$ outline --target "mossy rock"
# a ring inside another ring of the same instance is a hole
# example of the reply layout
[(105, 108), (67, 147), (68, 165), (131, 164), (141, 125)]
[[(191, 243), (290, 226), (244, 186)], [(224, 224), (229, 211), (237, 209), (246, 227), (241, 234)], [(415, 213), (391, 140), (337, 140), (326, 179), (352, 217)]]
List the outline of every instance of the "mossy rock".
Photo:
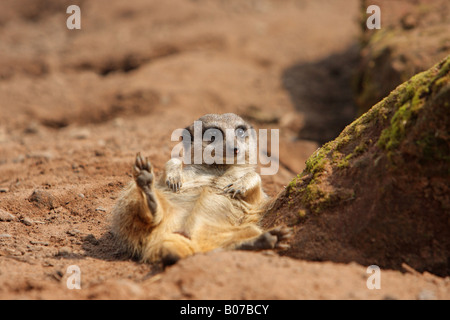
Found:
[(426, 270), (441, 275), (450, 274), (450, 72), (450, 55), (432, 68), (415, 76), (395, 89), (392, 93), (344, 129), (338, 138), (322, 146), (306, 161), (306, 169), (291, 181), (264, 219), (265, 227), (284, 222), (294, 227), (295, 235), (291, 249), (285, 253), (291, 256), (310, 260), (356, 261), (363, 264), (399, 269), (405, 263), (421, 271)]

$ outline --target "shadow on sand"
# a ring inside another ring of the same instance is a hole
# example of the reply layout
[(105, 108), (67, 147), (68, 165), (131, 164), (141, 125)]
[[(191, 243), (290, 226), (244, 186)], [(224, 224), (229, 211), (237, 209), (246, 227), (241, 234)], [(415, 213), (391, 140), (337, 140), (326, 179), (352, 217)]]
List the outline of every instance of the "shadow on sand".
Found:
[(303, 139), (316, 141), (320, 144), (333, 140), (345, 127), (355, 119), (356, 113), (356, 107), (354, 101), (354, 92), (352, 88), (352, 83), (356, 67), (358, 62), (359, 50), (357, 44), (351, 46), (342, 52), (335, 53), (323, 59), (309, 63), (301, 63), (293, 65), (284, 71), (282, 77), (282, 81), (284, 88), (288, 90), (292, 101), (297, 111), (305, 116), (305, 125), (299, 133), (298, 139)]

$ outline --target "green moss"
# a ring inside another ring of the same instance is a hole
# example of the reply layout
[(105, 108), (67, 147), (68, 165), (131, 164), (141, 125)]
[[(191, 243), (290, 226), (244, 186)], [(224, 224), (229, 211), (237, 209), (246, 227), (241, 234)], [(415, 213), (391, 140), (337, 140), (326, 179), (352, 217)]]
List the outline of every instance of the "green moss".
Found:
[(302, 203), (310, 207), (314, 213), (318, 213), (330, 205), (330, 199), (331, 199), (330, 195), (322, 190), (320, 184), (314, 182), (316, 181), (311, 181), (306, 187), (302, 189)]
[(306, 161), (306, 167), (305, 171), (314, 175), (323, 171), (326, 160), (326, 156), (330, 149), (327, 143), (324, 146), (315, 151), (311, 157)]
[(293, 193), (297, 192), (297, 186), (301, 180), (303, 175), (299, 174), (295, 177), (294, 177), (286, 187), (286, 193), (288, 197), (291, 193)]
[(434, 85), (433, 90), (439, 90), (443, 87), (450, 82), (450, 76), (447, 76), (437, 79)]
[(349, 158), (348, 156), (346, 157), (337, 163), (337, 167), (341, 169), (349, 167)]
[(368, 149), (368, 145), (371, 144), (372, 140), (370, 138), (369, 141), (363, 141), (356, 147), (355, 148), (353, 152), (353, 155), (358, 155), (362, 154)]
[(382, 131), (378, 143), (379, 146), (386, 150), (392, 150), (398, 147), (403, 138), (406, 134), (407, 128), (411, 126), (417, 115), (418, 114), (413, 113), (411, 106), (413, 103), (409, 102), (399, 108), (399, 109), (392, 118), (390, 126), (386, 129)]
[(398, 102), (393, 105), (393, 109), (396, 110), (387, 128), (383, 130), (378, 141), (378, 146), (387, 151), (392, 151), (396, 149), (405, 137), (409, 128), (413, 126), (420, 112), (423, 108), (425, 102), (425, 98), (430, 94), (432, 90), (436, 91), (443, 87), (448, 81), (448, 76), (444, 76), (450, 72), (450, 58), (447, 58), (443, 63), (437, 75), (434, 68), (418, 74), (402, 85), (397, 88), (398, 94)]
[(307, 211), (303, 209), (299, 209), (297, 213), (300, 218), (302, 219), (306, 217), (307, 213)]
[(426, 73), (422, 73), (417, 75), (407, 82), (399, 90), (400, 92), (399, 101), (392, 107), (397, 110), (391, 119), (390, 124), (387, 128), (383, 130), (378, 141), (378, 146), (388, 151), (396, 149), (405, 136), (408, 128), (413, 125), (421, 108), (423, 107), (424, 101), (423, 96), (429, 93), (428, 85), (430, 76)]
[(304, 188), (301, 191), (302, 196), (301, 200), (303, 205), (309, 208), (314, 213), (319, 213), (326, 209), (331, 207), (344, 200), (349, 200), (354, 199), (355, 195), (354, 191), (349, 189), (337, 188), (330, 188), (331, 191), (325, 191), (322, 183), (318, 183), (316, 181), (310, 183)]

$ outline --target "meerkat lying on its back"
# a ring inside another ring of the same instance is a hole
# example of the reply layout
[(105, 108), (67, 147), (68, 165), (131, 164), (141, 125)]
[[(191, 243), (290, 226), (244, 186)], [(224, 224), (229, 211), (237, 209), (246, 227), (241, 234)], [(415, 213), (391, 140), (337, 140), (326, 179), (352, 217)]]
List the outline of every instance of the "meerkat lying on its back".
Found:
[[(133, 169), (134, 179), (123, 192), (112, 211), (113, 218), (112, 230), (131, 253), (145, 262), (162, 261), (164, 265), (173, 264), (179, 259), (198, 252), (206, 252), (217, 248), (255, 250), (285, 248), (289, 246), (280, 242), (290, 237), (290, 229), (280, 227), (264, 232), (258, 225), (261, 215), (269, 200), (262, 188), (260, 176), (255, 171), (256, 166), (249, 163), (249, 145), (256, 145), (256, 136), (250, 125), (237, 115), (229, 113), (224, 115), (209, 114), (202, 117), (192, 125), (186, 129), (183, 138), (184, 154), (195, 156), (195, 148), (200, 146), (200, 153), (205, 154), (209, 152), (216, 161), (212, 163), (206, 159), (197, 164), (186, 164), (177, 158), (173, 158), (166, 163), (164, 171), (159, 181), (155, 181), (152, 167), (148, 159), (138, 154)], [(196, 129), (194, 124), (202, 126), (201, 137), (194, 138)]]

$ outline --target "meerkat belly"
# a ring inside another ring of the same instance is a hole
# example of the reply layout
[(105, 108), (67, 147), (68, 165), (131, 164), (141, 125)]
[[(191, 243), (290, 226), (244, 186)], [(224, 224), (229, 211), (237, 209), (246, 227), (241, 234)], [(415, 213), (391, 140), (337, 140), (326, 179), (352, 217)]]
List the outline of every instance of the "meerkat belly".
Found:
[(177, 193), (168, 194), (168, 198), (175, 208), (176, 215), (174, 218), (178, 221), (177, 226), (173, 232), (181, 233), (189, 238), (194, 237), (198, 230), (210, 229), (211, 231), (218, 226), (235, 226), (240, 224), (245, 213), (245, 209), (242, 206), (241, 202), (231, 198), (222, 192), (223, 191), (213, 186), (204, 185), (202, 186), (194, 183), (191, 185), (187, 184)]

